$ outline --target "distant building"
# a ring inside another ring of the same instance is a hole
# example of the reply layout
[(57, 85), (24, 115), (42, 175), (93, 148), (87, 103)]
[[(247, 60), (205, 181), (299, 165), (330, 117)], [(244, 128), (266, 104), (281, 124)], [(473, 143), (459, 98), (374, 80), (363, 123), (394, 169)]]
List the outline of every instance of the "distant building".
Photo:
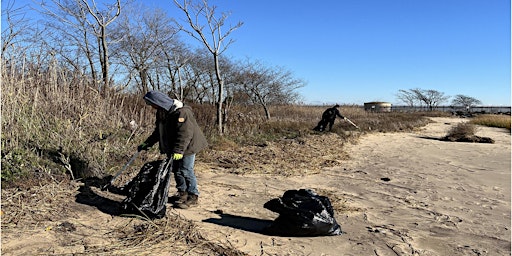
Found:
[(392, 104), (387, 102), (366, 102), (368, 103), (364, 103), (364, 107), (365, 111), (376, 112), (391, 112), (391, 108)]

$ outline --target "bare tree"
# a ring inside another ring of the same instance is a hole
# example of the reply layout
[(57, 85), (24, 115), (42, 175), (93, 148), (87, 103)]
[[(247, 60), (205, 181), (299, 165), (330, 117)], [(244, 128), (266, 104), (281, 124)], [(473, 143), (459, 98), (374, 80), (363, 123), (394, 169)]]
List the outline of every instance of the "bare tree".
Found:
[(298, 94), (295, 90), (304, 86), (305, 82), (299, 79), (294, 78), (293, 74), (281, 67), (267, 67), (258, 62), (247, 62), (237, 76), (236, 83), (240, 84), (244, 92), (254, 103), (263, 107), (267, 119), (271, 119), (269, 108), (270, 105), (275, 104), (285, 104), (294, 103), (298, 98)]
[(89, 73), (94, 83), (98, 82), (93, 46), (94, 42), (91, 39), (91, 34), (87, 25), (85, 11), (81, 6), (80, 2), (73, 0), (52, 1), (48, 2), (41, 2), (40, 5), (43, 9), (41, 13), (46, 16), (45, 25), (50, 29), (45, 38), (47, 48), (54, 52), (62, 58), (66, 64), (70, 65), (77, 71), (81, 73)]
[(188, 71), (188, 64), (191, 58), (192, 58), (192, 54), (186, 45), (180, 41), (172, 39), (166, 40), (158, 40), (163, 51), (162, 59), (164, 60), (166, 70), (169, 75), (170, 81), (170, 89), (176, 98), (183, 100), (187, 97), (190, 90), (187, 85)]
[[(51, 0), (48, 2), (42, 1), (39, 5), (43, 8), (42, 14), (49, 18), (47, 21), (47, 26), (54, 29), (53, 33), (49, 33), (47, 45), (52, 49), (76, 69), (82, 69), (81, 59), (86, 58), (90, 73), (94, 82), (103, 95), (107, 93), (110, 86), (109, 62), (109, 40), (107, 31), (107, 27), (120, 15), (121, 7), (120, 0), (116, 0), (116, 4), (106, 5), (106, 10), (100, 10), (94, 0), (92, 0), (92, 7), (87, 0)], [(102, 86), (97, 85), (99, 81), (96, 69), (96, 62), (100, 63)]]
[(31, 28), (29, 21), (26, 17), (26, 13), (22, 8), (14, 9), (13, 4), (14, 6), (14, 1), (7, 1), (1, 3), (3, 4), (1, 14), (6, 19), (7, 24), (2, 24), (2, 32), (1, 36), (2, 40), (2, 58), (6, 59), (6, 55), (10, 55), (8, 53), (14, 54), (15, 50), (14, 48), (18, 48), (23, 47), (23, 44), (19, 43), (21, 41), (25, 41), (25, 37), (28, 35)]
[(207, 0), (203, 0), (199, 3), (194, 5), (188, 0), (183, 0), (183, 4), (179, 4), (178, 0), (174, 0), (174, 2), (178, 8), (184, 12), (187, 18), (188, 25), (190, 26), (191, 30), (184, 29), (185, 32), (202, 43), (211, 54), (212, 54), (215, 68), (216, 82), (218, 88), (216, 104), (217, 106), (217, 123), (219, 135), (223, 133), (223, 112), (222, 114), (224, 91), (224, 80), (221, 73), (219, 61), (220, 56), (234, 41), (228, 38), (231, 33), (243, 25), (243, 23), (239, 22), (235, 25), (229, 27), (225, 33), (222, 32), (229, 14), (223, 12), (218, 18), (216, 15), (217, 6), (209, 6)]
[(397, 98), (408, 106), (411, 107), (413, 107), (416, 101), (418, 100), (415, 93), (411, 91), (403, 90), (402, 89), (396, 94)]
[(440, 92), (436, 90), (426, 90), (415, 88), (417, 89), (411, 89), (410, 91), (415, 94), (417, 99), (425, 104), (429, 109), (431, 111), (437, 106), (442, 103), (446, 101), (450, 98), (449, 96), (445, 96), (444, 93)]
[(89, 13), (94, 19), (96, 23), (94, 24), (88, 20), (89, 25), (94, 29), (94, 32), (98, 40), (99, 52), (101, 68), (102, 72), (103, 88), (103, 95), (106, 95), (110, 86), (109, 63), (108, 41), (107, 38), (108, 35), (107, 30), (107, 26), (113, 22), (121, 13), (121, 5), (120, 0), (117, 0), (115, 5), (108, 6), (106, 10), (100, 10), (97, 6), (94, 0), (92, 0), (92, 8), (88, 1), (89, 0), (81, 0), (84, 5), (86, 6)]
[(173, 20), (167, 17), (163, 11), (158, 9), (150, 9), (140, 5), (135, 6), (125, 8), (124, 14), (114, 31), (113, 37), (120, 42), (114, 46), (114, 50), (118, 53), (119, 64), (125, 67), (128, 76), (135, 78), (137, 91), (144, 93), (152, 89), (162, 90), (160, 83), (168, 84), (169, 80), (162, 76), (169, 71), (171, 78), (175, 68), (168, 70), (168, 59), (172, 59), (173, 52), (181, 42), (176, 42), (176, 37), (178, 30), (172, 26)]
[(199, 103), (208, 103), (215, 104), (216, 100), (216, 91), (217, 87), (211, 85), (215, 84), (215, 69), (213, 63), (211, 54), (203, 49), (196, 49), (188, 62), (185, 77), (186, 75), (187, 81), (187, 88), (191, 89), (187, 97)]
[(482, 103), (481, 101), (475, 98), (469, 96), (458, 94), (460, 95), (456, 95), (452, 101), (452, 104), (456, 106), (462, 106), (468, 109), (471, 107)]

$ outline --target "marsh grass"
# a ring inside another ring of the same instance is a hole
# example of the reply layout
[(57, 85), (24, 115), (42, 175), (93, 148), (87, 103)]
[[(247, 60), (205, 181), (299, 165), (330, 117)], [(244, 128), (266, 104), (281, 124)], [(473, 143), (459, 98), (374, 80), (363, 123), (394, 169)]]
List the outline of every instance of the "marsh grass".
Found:
[(479, 115), (473, 118), (472, 117), (471, 123), (490, 127), (505, 128), (509, 130), (511, 129), (511, 116), (509, 115)]

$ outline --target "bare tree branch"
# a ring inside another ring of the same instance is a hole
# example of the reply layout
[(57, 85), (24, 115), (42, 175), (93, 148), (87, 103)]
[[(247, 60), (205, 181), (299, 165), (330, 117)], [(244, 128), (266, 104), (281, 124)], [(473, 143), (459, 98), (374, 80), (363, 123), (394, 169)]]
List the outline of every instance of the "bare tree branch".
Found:
[[(223, 122), (224, 124), (223, 115), (224, 81), (220, 69), (219, 57), (233, 41), (229, 40), (224, 46), (223, 43), (230, 35), (234, 31), (243, 25), (243, 23), (239, 22), (234, 26), (230, 26), (226, 33), (221, 32), (226, 20), (229, 15), (225, 13), (221, 13), (220, 17), (216, 17), (216, 6), (209, 6), (207, 0), (202, 0), (202, 2), (198, 4), (192, 5), (191, 1), (183, 0), (183, 4), (179, 4), (178, 0), (174, 0), (174, 2), (178, 8), (184, 12), (191, 30), (184, 29), (182, 30), (204, 45), (207, 50), (212, 54), (215, 68), (216, 82), (218, 89), (217, 93), (218, 93), (216, 102), (217, 108), (217, 122), (219, 134), (223, 134)], [(208, 27), (209, 31), (205, 31), (205, 22)], [(206, 34), (209, 34), (209, 38), (207, 38)], [(189, 9), (191, 6), (192, 10)]]

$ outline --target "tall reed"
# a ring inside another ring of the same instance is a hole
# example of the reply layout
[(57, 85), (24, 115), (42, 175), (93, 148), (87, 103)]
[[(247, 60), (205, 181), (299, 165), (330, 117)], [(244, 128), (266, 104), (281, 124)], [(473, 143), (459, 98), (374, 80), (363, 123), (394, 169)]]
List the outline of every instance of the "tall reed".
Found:
[[(140, 107), (141, 103), (129, 95), (113, 94), (109, 98), (102, 97), (85, 76), (60, 69), (57, 64), (44, 66), (32, 63), (28, 65), (26, 59), (21, 59), (16, 62), (2, 63), (1, 73), (2, 77), (1, 97), (2, 109), (2, 165), (2, 178), (11, 175), (33, 171), (42, 171), (52, 173), (67, 171), (77, 177), (95, 176), (112, 168), (116, 163), (110, 160), (120, 158), (127, 153), (136, 132), (129, 124), (132, 119), (140, 126), (148, 125), (147, 113), (149, 109)], [(112, 139), (115, 135), (119, 139)]]

